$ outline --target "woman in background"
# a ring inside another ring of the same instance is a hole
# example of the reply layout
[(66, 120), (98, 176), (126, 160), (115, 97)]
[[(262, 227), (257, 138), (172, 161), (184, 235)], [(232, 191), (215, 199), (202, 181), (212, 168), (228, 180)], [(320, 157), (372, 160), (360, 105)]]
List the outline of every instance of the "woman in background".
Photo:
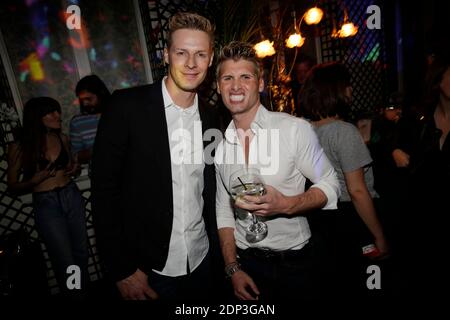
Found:
[(358, 288), (366, 288), (366, 277), (360, 278), (367, 271), (362, 269), (362, 255), (375, 259), (381, 259), (388, 255), (388, 247), (381, 223), (377, 215), (373, 201), (378, 195), (373, 187), (374, 183), (371, 165), (372, 159), (366, 146), (358, 130), (353, 124), (343, 121), (348, 113), (352, 90), (350, 83), (350, 75), (344, 66), (338, 63), (331, 63), (318, 65), (312, 68), (305, 82), (300, 95), (300, 105), (305, 117), (311, 120), (316, 128), (316, 132), (324, 151), (336, 170), (341, 188), (341, 195), (338, 206), (339, 211), (337, 219), (337, 234), (335, 238), (330, 240), (335, 243), (335, 252), (337, 260), (339, 273), (334, 276), (345, 281), (337, 287), (349, 290), (352, 294), (357, 292)]
[[(60, 289), (64, 293), (77, 298), (83, 296), (88, 277), (87, 271), (88, 251), (84, 204), (81, 194), (77, 186), (72, 180), (71, 175), (75, 172), (76, 164), (71, 160), (68, 137), (61, 133), (61, 107), (57, 101), (49, 97), (31, 98), (24, 106), (23, 115), (23, 127), (19, 133), (17, 141), (9, 146), (7, 178), (9, 190), (15, 193), (33, 192), (33, 203), (36, 229), (46, 246)], [(74, 272), (67, 269), (71, 265), (79, 266), (81, 273), (81, 286), (80, 290), (68, 291), (67, 278)]]

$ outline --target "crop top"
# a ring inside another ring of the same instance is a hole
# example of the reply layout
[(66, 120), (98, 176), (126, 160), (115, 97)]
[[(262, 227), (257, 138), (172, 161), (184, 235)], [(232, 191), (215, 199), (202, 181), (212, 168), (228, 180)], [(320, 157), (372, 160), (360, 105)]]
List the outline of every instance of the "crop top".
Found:
[[(57, 158), (53, 161), (53, 165), (48, 169), (52, 170), (53, 168), (56, 170), (60, 170), (66, 168), (69, 163), (69, 156), (67, 151), (59, 134), (56, 135), (58, 136), (60, 143), (61, 147), (60, 152)], [(46, 158), (44, 154), (41, 154), (41, 156), (39, 159), (39, 166), (40, 170), (44, 170), (49, 164), (51, 161)]]

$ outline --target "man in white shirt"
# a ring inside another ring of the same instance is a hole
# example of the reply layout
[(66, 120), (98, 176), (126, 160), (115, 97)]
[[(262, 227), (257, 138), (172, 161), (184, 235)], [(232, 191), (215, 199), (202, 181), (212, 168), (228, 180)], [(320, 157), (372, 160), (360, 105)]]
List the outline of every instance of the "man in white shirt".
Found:
[(104, 261), (107, 276), (115, 282), (123, 298), (128, 299), (199, 300), (203, 301), (210, 297), (211, 275), (210, 255), (214, 253), (214, 232), (207, 234), (207, 230), (217, 232), (214, 213), (215, 185), (214, 166), (203, 161), (203, 131), (215, 126), (214, 117), (198, 96), (195, 90), (204, 80), (213, 58), (214, 26), (204, 17), (190, 13), (178, 13), (170, 19), (168, 43), (163, 58), (168, 65), (168, 75), (162, 80), (149, 85), (115, 91), (111, 98), (111, 102), (101, 118), (93, 155), (92, 185), (93, 213), (100, 256)]
[[(225, 272), (231, 279), (235, 296), (243, 300), (261, 299), (266, 300), (312, 298), (316, 287), (310, 241), (311, 235), (308, 223), (304, 214), (313, 209), (336, 209), (339, 187), (335, 171), (326, 157), (310, 124), (304, 120), (282, 113), (268, 111), (260, 103), (259, 95), (264, 86), (260, 64), (251, 45), (243, 42), (232, 42), (221, 50), (216, 73), (218, 90), (224, 103), (232, 115), (232, 120), (225, 134), (225, 138), (218, 146), (215, 157), (217, 182), (216, 211), (220, 242), (225, 263)], [(267, 191), (261, 196), (246, 196), (237, 199), (234, 205), (231, 201), (229, 181), (234, 172), (245, 167), (259, 169)], [(246, 234), (246, 228), (252, 219), (247, 215), (233, 212), (237, 209), (255, 213), (268, 225), (268, 233), (266, 238), (258, 242), (250, 242)], [(305, 182), (307, 178), (314, 184), (305, 192)]]

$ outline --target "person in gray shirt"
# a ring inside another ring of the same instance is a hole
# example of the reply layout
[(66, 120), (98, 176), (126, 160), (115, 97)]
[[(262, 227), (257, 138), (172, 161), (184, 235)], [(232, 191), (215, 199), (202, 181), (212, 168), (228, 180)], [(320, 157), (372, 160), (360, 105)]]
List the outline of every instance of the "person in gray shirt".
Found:
[[(312, 121), (316, 128), (316, 132), (325, 153), (336, 170), (341, 189), (338, 207), (342, 214), (339, 225), (339, 264), (346, 273), (350, 272), (349, 279), (354, 279), (355, 283), (359, 282), (357, 264), (362, 254), (372, 259), (381, 259), (387, 257), (389, 250), (385, 235), (380, 221), (377, 215), (373, 200), (379, 196), (374, 188), (374, 180), (371, 166), (372, 158), (357, 128), (353, 125), (342, 120), (348, 110), (351, 99), (352, 88), (350, 84), (350, 75), (345, 67), (338, 63), (329, 63), (316, 66), (311, 71), (305, 83), (300, 96), (300, 104), (304, 112), (304, 116)], [(369, 239), (363, 239), (366, 234)]]

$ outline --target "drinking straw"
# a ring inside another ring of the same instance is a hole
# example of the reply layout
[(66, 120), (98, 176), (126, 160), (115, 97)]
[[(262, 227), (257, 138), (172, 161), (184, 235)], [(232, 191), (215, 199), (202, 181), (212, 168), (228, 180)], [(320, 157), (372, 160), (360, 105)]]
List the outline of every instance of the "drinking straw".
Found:
[(239, 176), (238, 179), (243, 186), (245, 191), (246, 189), (247, 191), (247, 188), (245, 184), (244, 184), (240, 178)]

